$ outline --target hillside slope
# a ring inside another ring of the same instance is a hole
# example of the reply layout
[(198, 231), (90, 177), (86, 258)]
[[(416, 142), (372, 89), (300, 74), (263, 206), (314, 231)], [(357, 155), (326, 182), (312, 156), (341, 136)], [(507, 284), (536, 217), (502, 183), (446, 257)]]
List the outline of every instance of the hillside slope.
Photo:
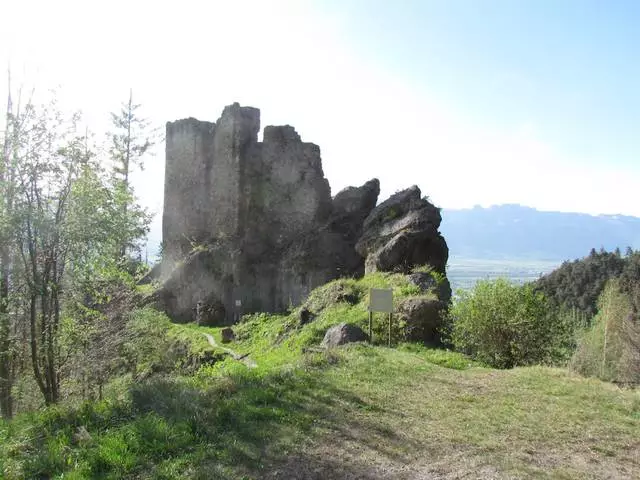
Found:
[[(6, 478), (122, 478), (247, 479), (258, 478), (327, 479), (504, 478), (635, 478), (640, 472), (640, 392), (574, 376), (564, 370), (538, 367), (499, 371), (480, 366), (458, 354), (402, 343), (393, 348), (358, 343), (324, 352), (316, 348), (328, 326), (345, 321), (365, 325), (367, 298), (333, 297), (330, 283), (309, 299), (318, 315), (313, 322), (300, 327), (296, 310), (287, 316), (253, 315), (235, 327), (236, 341), (229, 345), (237, 354), (248, 354), (257, 365), (254, 369), (214, 348), (196, 371), (149, 368), (149, 372), (137, 379), (123, 379), (108, 400), (74, 407), (61, 406), (18, 418), (9, 424), (0, 424), (0, 468)], [(221, 330), (190, 325), (170, 326), (171, 335), (192, 342), (194, 351), (207, 351), (206, 333), (221, 343)], [(392, 286), (398, 298), (416, 293), (400, 276), (375, 275), (350, 284), (361, 292), (372, 286)], [(376, 338), (383, 339), (384, 320), (376, 318)], [(147, 309), (145, 315), (154, 315), (158, 323), (167, 323), (166, 318)]]
[(545, 294), (555, 305), (564, 307), (568, 309), (575, 309), (588, 317), (592, 317), (597, 312), (597, 301), (608, 281), (615, 278), (620, 279), (622, 290), (631, 295), (635, 302), (640, 306), (640, 292), (637, 291), (640, 284), (640, 251), (632, 252), (627, 252), (624, 256), (618, 253), (592, 250), (589, 255), (571, 262), (564, 262), (561, 266), (534, 282), (537, 288)]

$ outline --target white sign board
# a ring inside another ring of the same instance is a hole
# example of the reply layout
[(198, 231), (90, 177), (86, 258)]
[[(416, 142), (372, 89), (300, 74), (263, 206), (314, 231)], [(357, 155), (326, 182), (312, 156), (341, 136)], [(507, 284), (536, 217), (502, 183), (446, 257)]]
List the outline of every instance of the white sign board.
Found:
[(370, 294), (369, 311), (374, 312), (393, 313), (393, 293), (392, 289), (374, 289), (370, 289)]

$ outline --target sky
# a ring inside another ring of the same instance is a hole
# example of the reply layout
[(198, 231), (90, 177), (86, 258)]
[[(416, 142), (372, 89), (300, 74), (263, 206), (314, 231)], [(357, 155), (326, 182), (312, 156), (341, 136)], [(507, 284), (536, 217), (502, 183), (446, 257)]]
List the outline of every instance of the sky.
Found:
[[(85, 120), (96, 133), (108, 128), (108, 112), (116, 110), (131, 89), (145, 116), (162, 129), (165, 122), (189, 116), (215, 122), (225, 105), (235, 102), (261, 108), (262, 124), (292, 124), (305, 140), (320, 145), (324, 170), (334, 193), (349, 185), (359, 185), (374, 177), (381, 179), (381, 199), (415, 183), (438, 207), (453, 208), (516, 203), (544, 210), (640, 216), (640, 28), (640, 2), (633, 0), (418, 0), (414, 1), (342, 0), (111, 1), (107, 2), (0, 0), (0, 64), (10, 65), (15, 82), (35, 85), (39, 93), (58, 85), (62, 104), (85, 111)], [(164, 159), (162, 144), (146, 162), (146, 169), (133, 177), (140, 200), (156, 215), (151, 237), (158, 241), (161, 221)], [(0, 94), (7, 87), (4, 78), (0, 83)]]

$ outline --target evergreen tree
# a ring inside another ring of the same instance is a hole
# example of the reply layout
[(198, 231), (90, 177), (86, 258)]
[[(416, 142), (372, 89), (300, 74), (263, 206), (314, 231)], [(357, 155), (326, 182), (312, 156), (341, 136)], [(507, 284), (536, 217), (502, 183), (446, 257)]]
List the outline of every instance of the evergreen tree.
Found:
[(588, 257), (571, 262), (564, 262), (561, 267), (535, 281), (536, 288), (544, 293), (551, 300), (554, 305), (570, 311), (574, 309), (590, 318), (596, 314), (598, 298), (602, 293), (606, 284), (610, 279), (619, 278), (621, 287), (629, 294), (640, 285), (640, 255), (629, 251), (624, 257), (619, 254), (619, 250), (612, 252), (603, 251), (599, 253), (592, 249)]
[[(117, 197), (125, 218), (128, 210), (135, 201), (130, 186), (130, 175), (134, 166), (144, 169), (143, 158), (155, 144), (157, 136), (157, 131), (151, 128), (149, 121), (139, 115), (140, 104), (134, 104), (132, 91), (130, 90), (128, 101), (122, 104), (118, 113), (111, 113), (111, 121), (113, 129), (109, 134), (111, 142), (110, 154), (113, 165), (113, 179)], [(122, 240), (117, 254), (120, 260), (124, 260), (128, 252), (134, 245)]]

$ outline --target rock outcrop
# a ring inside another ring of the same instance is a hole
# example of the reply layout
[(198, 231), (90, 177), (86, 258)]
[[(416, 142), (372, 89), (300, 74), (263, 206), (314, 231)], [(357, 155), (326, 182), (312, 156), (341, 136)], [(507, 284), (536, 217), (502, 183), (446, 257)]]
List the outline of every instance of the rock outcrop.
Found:
[(157, 295), (160, 304), (175, 321), (192, 321), (197, 312), (203, 324), (231, 324), (243, 314), (256, 311), (279, 312), (303, 302), (312, 289), (335, 278), (360, 276), (366, 271), (409, 271), (412, 265), (427, 263), (443, 274), (449, 252), (439, 232), (440, 211), (421, 196), (417, 186), (401, 192), (376, 207), (380, 189), (379, 180), (372, 179), (360, 187), (350, 187), (331, 197), (329, 184), (323, 173), (319, 146), (303, 141), (292, 126), (267, 126), (259, 143), (260, 114), (258, 109), (234, 104), (225, 108), (217, 123), (203, 122), (191, 118), (167, 123), (162, 275), (162, 286)]
[(407, 341), (420, 342), (431, 345), (437, 345), (441, 342), (439, 332), (443, 322), (443, 314), (447, 307), (447, 303), (437, 299), (426, 297), (409, 297), (401, 302), (398, 307), (398, 313), (400, 317), (405, 323), (404, 333)]
[(363, 226), (363, 233), (356, 245), (357, 252), (365, 258), (365, 272), (386, 271), (410, 272), (413, 266), (428, 264), (437, 272), (444, 274), (448, 257), (448, 249), (445, 241), (438, 231), (441, 221), (440, 210), (423, 197), (417, 185), (395, 194), (375, 208), (366, 219)]

